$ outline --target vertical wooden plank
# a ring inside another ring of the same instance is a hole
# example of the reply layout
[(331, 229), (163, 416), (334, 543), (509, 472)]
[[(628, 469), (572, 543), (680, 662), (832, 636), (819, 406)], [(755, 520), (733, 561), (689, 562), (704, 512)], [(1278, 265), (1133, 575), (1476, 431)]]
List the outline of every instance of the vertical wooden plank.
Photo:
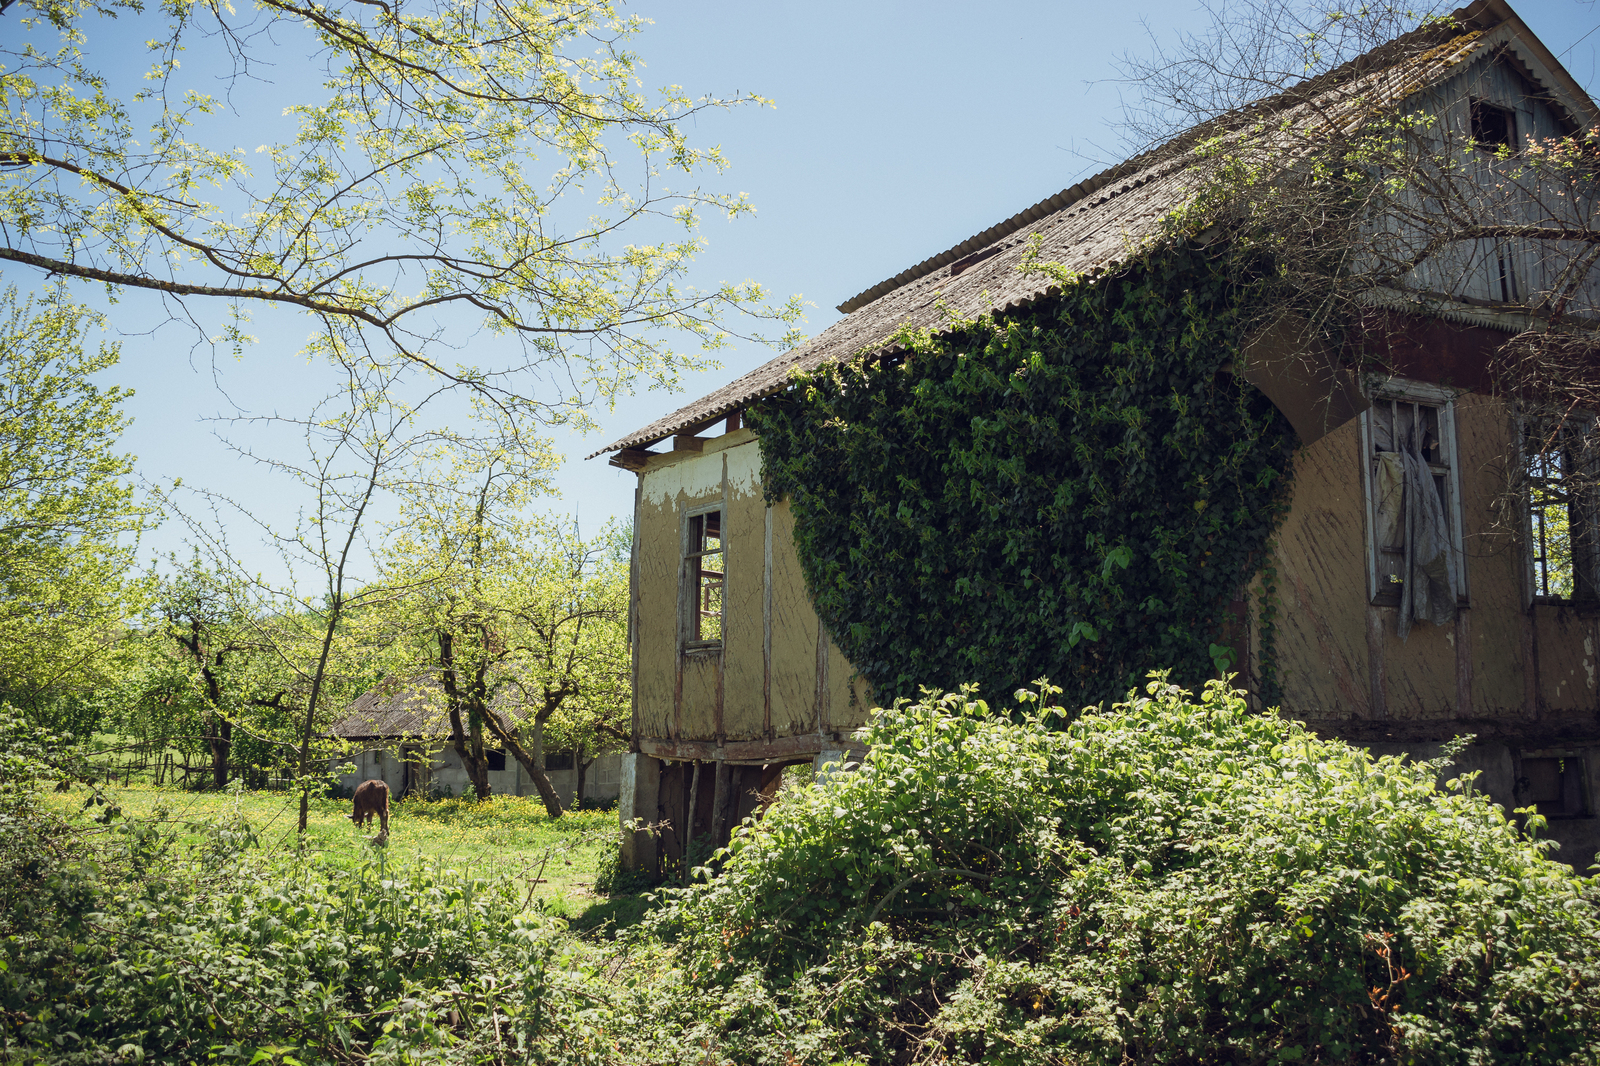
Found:
[(1367, 608), (1367, 636), (1369, 679), (1369, 716), (1374, 719), (1387, 719), (1387, 715), (1384, 649), (1386, 639), (1385, 626), (1385, 613), (1382, 608), (1369, 604)]
[(732, 769), (725, 760), (719, 759), (716, 763), (713, 797), (711, 830), (713, 847), (718, 848), (727, 846), (731, 825), (730, 812), (731, 802), (733, 798)]
[[(728, 475), (728, 456), (725, 449), (720, 456), (722, 466), (720, 525), (722, 536), (722, 593), (720, 599), (720, 641), (715, 662), (714, 721), (714, 738), (720, 746), (725, 740), (724, 715), (724, 694), (725, 668), (728, 644), (730, 596), (729, 581), (732, 571), (730, 560), (737, 547), (728, 539), (731, 526), (729, 508)], [(720, 768), (718, 781), (722, 781)]]
[(1472, 659), (1470, 609), (1459, 607), (1455, 622), (1456, 684), (1455, 717), (1469, 719), (1472, 715)]
[(633, 527), (633, 541), (630, 554), (628, 627), (630, 650), (631, 720), (630, 733), (630, 751), (637, 752), (641, 730), (639, 698), (639, 646), (641, 634), (639, 604), (640, 535), (643, 470), (637, 474), (634, 498)]
[(679, 513), (677, 517), (680, 528), (680, 548), (677, 592), (675, 597), (676, 611), (675, 644), (673, 651), (674, 675), (674, 697), (672, 739), (676, 742), (682, 739), (682, 715), (685, 649), (689, 631), (689, 611), (697, 608), (698, 589), (694, 593), (696, 598), (692, 603), (688, 599), (689, 593), (687, 563), (690, 523)]
[(1523, 615), (1522, 640), (1522, 661), (1524, 676), (1524, 713), (1531, 722), (1540, 718), (1540, 696), (1536, 608), (1530, 605)]
[(773, 574), (773, 521), (771, 504), (767, 503), (764, 509), (763, 641), (763, 730), (767, 740), (773, 740), (771, 696), (772, 682), (772, 592)]
[(819, 734), (829, 733), (828, 720), (829, 716), (828, 641), (826, 629), (819, 620), (816, 653), (817, 657), (816, 674), (816, 708), (817, 730)]

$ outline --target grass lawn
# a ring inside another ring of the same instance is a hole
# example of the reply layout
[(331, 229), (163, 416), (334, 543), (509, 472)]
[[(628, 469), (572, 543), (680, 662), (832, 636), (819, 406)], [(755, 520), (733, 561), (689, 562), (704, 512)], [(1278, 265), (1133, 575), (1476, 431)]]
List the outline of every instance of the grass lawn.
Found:
[[(551, 820), (537, 797), (496, 796), (481, 804), (458, 800), (392, 802), (385, 862), (451, 868), (485, 878), (507, 876), (526, 883), (547, 912), (569, 919), (579, 930), (633, 922), (644, 908), (642, 899), (607, 900), (593, 892), (597, 864), (608, 846), (614, 846), (618, 831), (616, 811), (576, 811)], [(267, 852), (293, 850), (297, 845), (298, 798), (285, 792), (189, 792), (136, 784), (104, 790), (130, 819), (164, 818), (183, 826), (183, 838), (192, 843), (202, 839), (201, 826), (243, 818), (258, 837), (260, 847)], [(304, 846), (314, 852), (318, 862), (352, 869), (373, 861), (377, 851), (369, 841), (378, 828), (359, 829), (350, 822), (350, 800), (315, 799), (311, 802)], [(76, 787), (67, 793), (47, 793), (47, 801), (63, 813), (81, 808), (90, 794), (88, 788)]]

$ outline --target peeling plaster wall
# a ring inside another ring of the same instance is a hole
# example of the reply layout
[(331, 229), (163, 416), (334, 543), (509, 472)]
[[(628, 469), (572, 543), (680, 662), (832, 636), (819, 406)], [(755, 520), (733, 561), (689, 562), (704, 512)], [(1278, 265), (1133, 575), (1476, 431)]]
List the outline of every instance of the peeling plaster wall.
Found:
[[(739, 430), (705, 441), (700, 452), (677, 451), (651, 459), (640, 480), (637, 596), (639, 737), (643, 740), (770, 745), (793, 738), (844, 735), (864, 723), (871, 696), (865, 681), (826, 636), (819, 655), (819, 626), (793, 546), (793, 519), (786, 500), (768, 507), (762, 497), (759, 447), (752, 431)], [(680, 653), (678, 623), (682, 594), (681, 562), (685, 511), (720, 503), (724, 511), (724, 637), (721, 649)]]
[[(1524, 547), (1500, 522), (1495, 506), (1506, 486), (1505, 458), (1511, 446), (1512, 424), (1502, 404), (1492, 399), (1468, 393), (1455, 402), (1469, 604), (1459, 626), (1415, 625), (1405, 642), (1396, 634), (1397, 608), (1368, 606), (1365, 570), (1366, 534), (1358, 424), (1353, 420), (1295, 454), (1291, 509), (1280, 529), (1274, 556), (1282, 605), (1276, 636), (1276, 655), (1285, 713), (1346, 732), (1355, 723), (1384, 723), (1383, 729), (1418, 736), (1454, 731), (1512, 735), (1547, 731), (1557, 723), (1596, 725), (1598, 621), (1558, 605), (1527, 605)], [(1456, 647), (1462, 633), (1469, 643), (1463, 672)], [(1529, 700), (1529, 670), (1539, 677), (1536, 698)], [(1463, 689), (1471, 695), (1468, 705), (1459, 705)], [(1374, 706), (1374, 687), (1384, 698)], [(1253, 638), (1258, 663), (1259, 632)]]

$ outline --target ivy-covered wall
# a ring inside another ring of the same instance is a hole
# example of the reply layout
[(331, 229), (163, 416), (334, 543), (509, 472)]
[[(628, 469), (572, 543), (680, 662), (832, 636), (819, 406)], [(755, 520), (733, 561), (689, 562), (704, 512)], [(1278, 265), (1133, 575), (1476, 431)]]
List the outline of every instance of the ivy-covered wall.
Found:
[(1123, 695), (1151, 669), (1172, 667), (1174, 680), (1194, 684), (1215, 672), (1210, 647), (1227, 625), (1229, 602), (1258, 569), (1281, 509), (1295, 434), (1276, 407), (1235, 373), (1241, 311), (1253, 288), (1235, 266), (1196, 246), (1165, 250), (1112, 277), (1063, 280), (1062, 295), (1017, 313), (964, 323), (936, 336), (904, 335), (902, 355), (826, 366), (747, 412), (760, 437), (765, 492), (792, 502), (797, 552), (819, 614), (844, 654), (871, 680), (878, 700), (976, 680), (992, 699), (1046, 675), (1081, 705)]

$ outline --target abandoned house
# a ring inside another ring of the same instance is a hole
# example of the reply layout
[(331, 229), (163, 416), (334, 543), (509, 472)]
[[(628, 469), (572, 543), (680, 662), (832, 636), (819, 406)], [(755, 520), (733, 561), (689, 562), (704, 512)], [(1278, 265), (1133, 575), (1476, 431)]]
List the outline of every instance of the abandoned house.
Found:
[[(330, 734), (352, 744), (355, 750), (335, 764), (353, 764), (354, 771), (339, 776), (339, 785), (352, 790), (364, 780), (383, 779), (396, 798), (413, 794), (441, 797), (471, 796), (472, 782), (451, 740), (450, 722), (439, 701), (436, 686), (423, 683), (415, 685), (379, 684), (353, 702), (345, 716), (331, 726)], [(557, 750), (544, 752), (544, 768), (565, 809), (575, 809), (580, 789), (583, 800), (602, 804), (619, 796), (622, 755)], [(489, 785), (494, 795), (535, 796), (538, 792), (519, 762), (503, 751), (486, 746)]]
[[(1315, 729), (1384, 752), (1426, 756), (1453, 736), (1476, 736), (1456, 766), (1481, 772), (1477, 785), (1507, 808), (1536, 806), (1566, 861), (1586, 868), (1600, 845), (1592, 785), (1600, 757), (1596, 670), (1600, 667), (1600, 561), (1587, 531), (1597, 523), (1592, 490), (1566, 492), (1560, 475), (1578, 461), (1557, 437), (1530, 429), (1495, 385), (1494, 354), (1529, 323), (1525, 293), (1555, 284), (1515, 241), (1458, 241), (1456, 264), (1422, 263), (1368, 293), (1378, 311), (1326, 358), (1287, 357), (1271, 329), (1234, 348), (1227, 373), (1208, 375), (1244, 403), (1269, 402), (1293, 433), (1270, 549), (1253, 553), (1216, 615), (1233, 628), (1238, 683)], [(845, 317), (801, 346), (597, 452), (637, 476), (632, 563), (633, 749), (622, 759), (621, 816), (663, 826), (625, 836), (625, 860), (642, 869), (678, 860), (696, 840), (722, 841), (791, 763), (845, 759), (874, 699), (873, 670), (846, 657), (850, 617), (823, 624), (797, 545), (794, 499), (764, 489), (763, 441), (748, 423), (805, 374), (835, 363), (916, 360), (902, 326), (937, 336), (959, 318), (1027, 316), (1062, 299), (1065, 286), (1115, 277), (1140, 251), (1173, 241), (1170, 218), (1193, 197), (1198, 137), (1181, 138), (1084, 181), (843, 302)], [(1513, 157), (1519, 145), (1593, 130), (1600, 112), (1556, 58), (1501, 0), (1484, 0), (1457, 14), (1454, 26), (1419, 31), (1327, 76), (1427, 113), (1489, 159)], [(1506, 520), (1507, 484), (1516, 484), (1514, 521)], [(1058, 264), (1054, 274), (1027, 269), (1029, 260)]]

